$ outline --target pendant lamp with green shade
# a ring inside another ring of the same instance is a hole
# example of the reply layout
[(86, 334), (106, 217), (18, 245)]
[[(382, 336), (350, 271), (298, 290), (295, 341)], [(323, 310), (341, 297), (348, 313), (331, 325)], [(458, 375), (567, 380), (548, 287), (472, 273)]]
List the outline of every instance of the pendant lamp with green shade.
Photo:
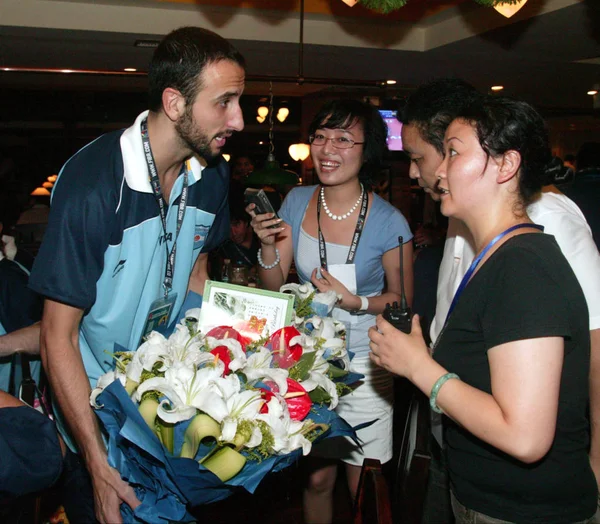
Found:
[(273, 97), (272, 82), (270, 82), (269, 124), (269, 153), (266, 161), (263, 167), (250, 173), (244, 183), (249, 186), (282, 185), (294, 185), (298, 184), (299, 180), (298, 176), (295, 172), (281, 168), (279, 163), (275, 158), (274, 154), (273, 135)]

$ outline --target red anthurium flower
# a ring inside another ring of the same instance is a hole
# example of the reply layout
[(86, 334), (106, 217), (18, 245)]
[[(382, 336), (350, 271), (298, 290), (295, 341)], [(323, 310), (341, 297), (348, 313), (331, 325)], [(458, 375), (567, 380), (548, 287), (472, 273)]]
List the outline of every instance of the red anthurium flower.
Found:
[(206, 335), (220, 340), (229, 338), (237, 340), (241, 345), (244, 352), (248, 340), (241, 336), (239, 332), (234, 329), (230, 326), (219, 326), (210, 330)]
[(276, 366), (285, 369), (292, 367), (301, 358), (303, 351), (301, 344), (290, 345), (290, 340), (295, 337), (301, 334), (294, 326), (287, 326), (275, 332), (270, 338), (269, 345), (273, 355), (273, 360)]
[[(288, 388), (287, 392), (283, 397), (288, 407), (289, 414), (291, 419), (299, 421), (304, 420), (311, 408), (312, 402), (308, 394), (302, 385), (293, 379), (287, 378), (286, 380)], [(271, 388), (272, 392), (279, 393), (279, 388), (275, 383), (267, 380), (266, 385)], [(272, 393), (270, 397), (268, 397), (267, 402), (272, 397)]]
[(210, 353), (217, 356), (219, 360), (223, 362), (225, 367), (224, 371), (224, 375), (229, 374), (229, 365), (232, 360), (227, 346), (221, 345), (211, 350)]
[(287, 381), (288, 387), (288, 391), (284, 397), (287, 404), (291, 419), (298, 421), (304, 420), (311, 408), (312, 404), (310, 397), (302, 385), (293, 379), (288, 378)]
[(271, 390), (263, 388), (259, 388), (261, 389), (261, 397), (264, 401), (264, 402), (260, 410), (260, 413), (267, 413), (268, 411), (268, 407), (267, 405), (274, 395), (274, 394)]

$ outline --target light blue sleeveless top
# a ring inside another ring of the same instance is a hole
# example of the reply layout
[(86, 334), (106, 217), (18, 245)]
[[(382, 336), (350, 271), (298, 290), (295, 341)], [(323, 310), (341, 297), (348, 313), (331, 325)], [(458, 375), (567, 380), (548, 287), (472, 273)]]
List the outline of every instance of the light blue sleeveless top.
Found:
[[(383, 290), (385, 273), (382, 262), (383, 253), (398, 247), (398, 237), (402, 235), (405, 243), (412, 239), (412, 234), (406, 220), (399, 210), (377, 195), (373, 193), (373, 202), (362, 233), (354, 261), (356, 269), (357, 294), (363, 296), (379, 296)], [(294, 250), (294, 259), (300, 282), (310, 281), (312, 270), (320, 266), (318, 240), (305, 232), (301, 227), (310, 199), (319, 186), (303, 186), (294, 188), (286, 197), (278, 214), (291, 227)], [(375, 323), (375, 315), (350, 315), (345, 311), (335, 309), (334, 316), (346, 322), (350, 332), (348, 348), (359, 357), (367, 356), (369, 349), (368, 329)], [(326, 242), (328, 264), (344, 264), (350, 247)]]

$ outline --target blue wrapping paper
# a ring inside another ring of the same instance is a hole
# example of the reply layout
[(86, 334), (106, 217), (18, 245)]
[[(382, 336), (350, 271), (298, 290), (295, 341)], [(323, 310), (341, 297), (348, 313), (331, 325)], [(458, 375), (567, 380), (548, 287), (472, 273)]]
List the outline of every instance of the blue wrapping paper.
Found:
[[(241, 472), (232, 479), (224, 483), (195, 460), (176, 457), (168, 453), (140, 415), (136, 406), (119, 381), (115, 381), (101, 392), (96, 402), (103, 407), (95, 410), (107, 437), (108, 461), (134, 489), (138, 498), (143, 503), (134, 511), (126, 503), (121, 506), (124, 522), (138, 522), (164, 524), (171, 522), (188, 522), (194, 519), (186, 508), (218, 501), (229, 496), (237, 490), (244, 489), (252, 494), (267, 473), (279, 471), (293, 464), (302, 454), (301, 448), (285, 456), (273, 456), (260, 462), (248, 460)], [(330, 429), (316, 440), (342, 436), (352, 437), (358, 443), (355, 430), (334, 412), (323, 406), (314, 406), (308, 417), (316, 423), (330, 424)], [(177, 425), (175, 432), (175, 451), (180, 449), (184, 431), (189, 421)]]

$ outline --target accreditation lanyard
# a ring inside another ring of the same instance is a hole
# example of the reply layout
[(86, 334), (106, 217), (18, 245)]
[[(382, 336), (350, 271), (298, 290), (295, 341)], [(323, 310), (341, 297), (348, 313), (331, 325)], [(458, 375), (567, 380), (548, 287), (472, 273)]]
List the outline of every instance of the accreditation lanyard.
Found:
[(141, 133), (144, 152), (149, 174), (150, 181), (153, 193), (159, 206), (159, 210), (164, 234), (164, 240), (167, 256), (165, 275), (163, 285), (166, 298), (172, 287), (176, 255), (177, 239), (184, 219), (188, 194), (188, 169), (185, 163), (182, 168), (183, 178), (183, 186), (180, 199), (177, 216), (176, 229), (172, 247), (169, 253), (167, 238), (167, 217), (166, 212), (167, 204), (164, 199), (161, 189), (158, 175), (149, 140), (148, 131), (147, 118), (141, 122)]
[[(350, 248), (347, 257), (346, 264), (352, 264), (354, 260), (359, 242), (364, 226), (368, 205), (368, 191), (365, 191), (363, 197), (358, 219)], [(327, 261), (326, 246), (320, 225), (321, 199), (321, 192), (319, 191), (318, 195), (317, 208), (318, 238), (319, 240), (319, 252), (321, 267), (327, 270)]]
[(460, 296), (466, 287), (472, 275), (483, 258), (496, 243), (508, 234), (517, 229), (524, 228), (534, 228), (542, 231), (544, 230), (544, 226), (538, 224), (523, 223), (517, 224), (507, 229), (499, 234), (489, 242), (473, 261), (464, 276), (454, 296), (447, 315), (444, 325), (445, 327), (452, 312), (458, 302)]

